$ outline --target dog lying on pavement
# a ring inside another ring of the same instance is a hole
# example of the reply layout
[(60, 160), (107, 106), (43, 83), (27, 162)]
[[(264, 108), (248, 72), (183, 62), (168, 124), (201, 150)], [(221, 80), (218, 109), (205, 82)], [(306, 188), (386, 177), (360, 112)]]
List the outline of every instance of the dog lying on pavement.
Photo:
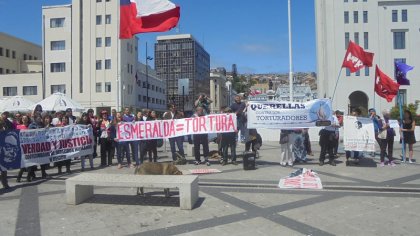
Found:
[[(144, 163), (135, 168), (134, 174), (137, 175), (181, 175), (183, 174), (174, 164), (170, 163)], [(141, 187), (137, 189), (137, 195), (144, 195), (144, 189), (145, 188)], [(164, 189), (165, 197), (170, 197), (169, 187)]]

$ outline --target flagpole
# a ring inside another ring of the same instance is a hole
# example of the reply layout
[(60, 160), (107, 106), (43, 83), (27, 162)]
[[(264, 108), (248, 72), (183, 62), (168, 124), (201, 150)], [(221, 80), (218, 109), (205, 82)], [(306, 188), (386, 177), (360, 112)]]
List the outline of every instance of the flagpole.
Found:
[[(398, 101), (400, 116), (400, 130), (403, 126), (403, 119), (402, 102), (402, 97), (400, 93), (400, 91), (398, 91)], [(401, 132), (401, 136), (403, 137), (400, 137), (402, 142), (402, 148), (403, 162), (407, 161), (406, 160), (405, 146), (405, 142), (403, 134), (403, 132)]]
[(341, 68), (338, 75), (335, 85), (334, 92), (333, 90), (333, 95), (331, 101), (333, 101), (335, 96), (336, 90), (338, 85), (339, 79), (340, 79), (343, 68), (342, 66)]
[(293, 75), (292, 48), (292, 40), (291, 21), (291, 0), (288, 0), (288, 21), (289, 39), (289, 88), (290, 102), (293, 102)]

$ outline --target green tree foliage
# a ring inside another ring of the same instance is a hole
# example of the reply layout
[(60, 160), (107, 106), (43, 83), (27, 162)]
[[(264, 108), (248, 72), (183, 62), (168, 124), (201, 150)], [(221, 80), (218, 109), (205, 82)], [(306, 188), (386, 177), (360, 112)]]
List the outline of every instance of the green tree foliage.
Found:
[(247, 83), (246, 77), (243, 75), (239, 76), (234, 76), (233, 79), (233, 86), (234, 90), (238, 93), (244, 93), (248, 92), (249, 87), (251, 87)]
[[(405, 110), (409, 110), (412, 114), (413, 118), (414, 118), (417, 125), (420, 125), (420, 117), (418, 116), (417, 115), (417, 111), (419, 104), (420, 101), (416, 101), (416, 103), (411, 103), (407, 105), (403, 105), (402, 109)], [(391, 109), (390, 114), (391, 118), (399, 120), (400, 118), (400, 113), (399, 106), (395, 106)]]

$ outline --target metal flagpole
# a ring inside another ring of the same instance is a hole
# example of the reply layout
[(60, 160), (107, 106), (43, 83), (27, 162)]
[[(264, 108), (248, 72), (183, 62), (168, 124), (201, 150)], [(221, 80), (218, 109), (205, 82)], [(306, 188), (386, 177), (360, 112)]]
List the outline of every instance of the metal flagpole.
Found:
[[(120, 52), (121, 40), (118, 36), (117, 41), (117, 78), (116, 83), (117, 91), (116, 96), (117, 94), (116, 107), (118, 113), (120, 110), (120, 98), (121, 90), (120, 92), (121, 73), (121, 59)], [(120, 19), (120, 7), (118, 3), (117, 18), (118, 19)], [(120, 24), (118, 20), (117, 22), (117, 29), (118, 35), (120, 32)]]
[[(400, 119), (400, 130), (403, 126), (403, 118), (402, 101), (402, 97), (400, 93), (400, 91), (398, 91), (398, 101), (399, 105)], [(403, 162), (407, 161), (406, 160), (405, 147), (405, 142), (403, 134), (403, 132), (401, 132), (401, 136), (403, 137), (400, 137), (402, 142), (402, 150)]]
[(338, 85), (339, 79), (340, 79), (343, 68), (341, 66), (341, 68), (338, 75), (335, 86), (333, 93), (333, 95), (331, 101), (333, 101), (335, 96), (336, 90)]
[(291, 0), (288, 0), (288, 20), (289, 38), (289, 86), (290, 102), (293, 102), (293, 73), (292, 51), (292, 40), (291, 21)]

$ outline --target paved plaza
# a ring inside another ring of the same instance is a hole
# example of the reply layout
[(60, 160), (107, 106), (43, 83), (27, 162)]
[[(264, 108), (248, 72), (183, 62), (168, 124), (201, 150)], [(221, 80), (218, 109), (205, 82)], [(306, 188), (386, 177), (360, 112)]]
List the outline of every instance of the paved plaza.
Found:
[[(215, 161), (211, 167), (190, 165), (178, 166), (185, 174), (189, 174), (191, 169), (202, 168), (217, 168), (223, 173), (200, 175), (200, 198), (193, 211), (179, 210), (179, 201), (176, 190), (172, 190), (172, 197), (166, 199), (161, 189), (146, 190), (146, 197), (136, 196), (136, 190), (132, 188), (96, 188), (94, 197), (79, 205), (74, 206), (65, 204), (65, 179), (80, 173), (80, 162), (74, 161), (71, 175), (56, 175), (56, 169), (49, 169), (52, 179), (30, 182), (16, 183), (17, 171), (9, 172), (10, 191), (0, 190), (0, 235), (35, 235), (90, 235), (226, 235), (418, 235), (420, 230), (420, 166), (416, 164), (399, 164), (395, 167), (379, 167), (377, 158), (364, 158), (359, 166), (345, 167), (343, 154), (339, 159), (336, 167), (328, 165), (318, 166), (319, 147), (316, 143), (312, 144), (315, 154), (308, 163), (285, 168), (279, 165), (279, 144), (275, 142), (265, 142), (262, 148), (256, 170), (244, 171), (241, 164), (222, 166)], [(324, 186), (324, 190), (280, 190), (277, 186), (279, 179), (301, 167), (314, 169), (320, 176)], [(120, 170), (113, 166), (108, 168), (92, 170), (98, 173), (121, 173), (132, 174), (133, 169), (124, 168)], [(169, 161), (166, 153), (161, 151), (159, 161)], [(415, 146), (415, 158), (420, 154), (420, 146)], [(401, 152), (396, 142), (395, 156)], [(99, 158), (95, 158), (95, 164), (99, 165)], [(243, 151), (243, 143), (237, 148)]]

